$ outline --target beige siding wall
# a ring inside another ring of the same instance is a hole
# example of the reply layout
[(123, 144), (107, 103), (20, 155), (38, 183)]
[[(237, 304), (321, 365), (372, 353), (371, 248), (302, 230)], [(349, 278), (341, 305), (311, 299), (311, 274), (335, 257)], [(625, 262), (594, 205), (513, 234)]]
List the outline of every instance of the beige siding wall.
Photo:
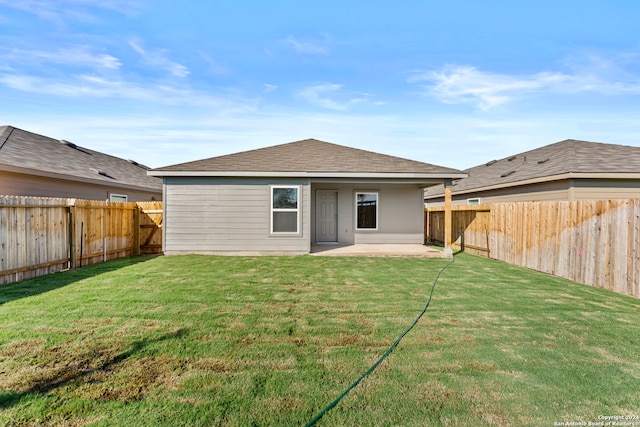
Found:
[[(195, 253), (308, 253), (310, 249), (310, 187), (307, 180), (247, 179), (183, 178), (166, 177), (165, 182), (164, 227), (164, 250), (166, 254)], [(271, 185), (300, 185), (302, 190), (301, 199), (301, 234), (294, 236), (279, 236), (270, 234), (270, 207)]]
[(108, 200), (110, 194), (127, 195), (129, 202), (145, 201), (158, 200), (162, 200), (162, 195), (160, 191), (156, 192), (148, 192), (115, 187), (97, 185), (51, 178), (40, 177), (29, 175), (0, 171), (0, 195), (8, 195), (42, 197), (74, 198), (92, 200)]
[(632, 180), (574, 180), (572, 191), (573, 198), (570, 200), (594, 200), (617, 199), (631, 199), (640, 198), (640, 182)]
[(571, 191), (566, 185), (562, 185), (558, 183), (551, 184), (509, 188), (505, 190), (499, 190), (474, 194), (453, 196), (453, 206), (464, 206), (468, 205), (468, 200), (473, 199), (480, 198), (481, 204), (485, 204), (509, 202), (548, 201), (566, 200), (570, 197)]
[[(424, 240), (424, 226), (423, 193), (416, 185), (382, 184), (369, 183), (350, 184), (315, 183), (312, 187), (313, 191), (312, 217), (315, 218), (315, 190), (338, 190), (338, 242), (343, 244), (364, 243), (413, 243), (422, 244)], [(378, 192), (379, 196), (379, 216), (378, 230), (355, 230), (355, 193), (362, 191)], [(315, 223), (312, 223), (312, 236), (315, 244)]]

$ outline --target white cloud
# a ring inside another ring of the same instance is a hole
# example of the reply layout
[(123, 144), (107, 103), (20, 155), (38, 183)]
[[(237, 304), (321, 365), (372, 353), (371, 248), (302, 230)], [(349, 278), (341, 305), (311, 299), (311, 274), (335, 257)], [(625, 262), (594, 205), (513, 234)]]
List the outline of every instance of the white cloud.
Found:
[(13, 49), (0, 51), (0, 57), (6, 60), (20, 65), (29, 64), (40, 64), (47, 63), (62, 64), (68, 66), (85, 66), (97, 69), (116, 70), (122, 65), (119, 59), (111, 55), (104, 53), (93, 52), (91, 47), (85, 46), (71, 46), (69, 47), (46, 51), (42, 50)]
[(144, 63), (150, 66), (161, 69), (176, 77), (182, 78), (187, 77), (190, 73), (189, 69), (185, 66), (179, 63), (173, 61), (167, 58), (165, 51), (158, 49), (145, 49), (142, 45), (142, 41), (135, 39), (130, 41), (129, 42), (129, 46), (140, 55)]
[(317, 105), (327, 108), (337, 110), (345, 110), (347, 106), (340, 104), (325, 96), (326, 93), (336, 93), (343, 85), (327, 83), (323, 83), (305, 88), (299, 91), (298, 95), (302, 98), (311, 103)]
[(0, 83), (12, 89), (25, 92), (68, 97), (81, 97), (85, 96), (96, 97), (107, 97), (122, 96), (129, 99), (138, 99), (149, 98), (141, 88), (125, 85), (121, 82), (115, 81), (109, 81), (100, 77), (90, 76), (78, 76), (74, 79), (65, 80), (32, 76), (28, 75), (11, 74), (11, 75), (0, 75)]
[(263, 93), (270, 93), (275, 91), (279, 88), (278, 87), (277, 85), (269, 84), (264, 84), (263, 87)]
[(328, 41), (326, 38), (321, 41), (313, 40), (307, 40), (296, 38), (292, 36), (288, 36), (282, 41), (287, 45), (292, 48), (298, 53), (308, 55), (324, 55), (329, 53), (330, 49)]
[(501, 74), (483, 72), (473, 67), (467, 66), (447, 66), (439, 71), (432, 71), (415, 75), (408, 80), (412, 83), (427, 81), (433, 84), (425, 86), (429, 94), (442, 102), (454, 104), (459, 103), (472, 103), (481, 109), (486, 110), (508, 102), (517, 97), (559, 85), (571, 79), (568, 75), (557, 73), (540, 73), (529, 76), (513, 76)]
[[(365, 94), (355, 97), (351, 97), (352, 94), (344, 94), (342, 90), (343, 86), (339, 84), (331, 83), (320, 83), (302, 89), (297, 92), (297, 96), (314, 105), (320, 106), (328, 109), (340, 111), (345, 111), (351, 106), (356, 104), (365, 102), (369, 95)], [(345, 100), (338, 100), (335, 98), (349, 98)]]
[(595, 56), (591, 56), (579, 63), (574, 62), (570, 73), (558, 72), (541, 72), (529, 75), (514, 75), (486, 72), (471, 66), (445, 66), (440, 70), (416, 73), (408, 79), (408, 83), (416, 83), (426, 90), (427, 94), (444, 103), (454, 104), (469, 103), (483, 110), (487, 110), (514, 100), (535, 94), (548, 93), (572, 94), (586, 92), (591, 92), (605, 95), (640, 94), (640, 78), (636, 75), (626, 72), (620, 67), (611, 62)]
[(621, 53), (615, 56), (605, 57), (592, 53), (573, 55), (566, 59), (564, 63), (571, 71), (574, 78), (574, 87), (567, 88), (576, 92), (581, 91), (591, 91), (607, 95), (640, 94), (640, 76), (637, 71), (640, 66), (640, 54), (633, 52), (631, 53)]
[(93, 75), (75, 75), (62, 79), (16, 74), (0, 74), (0, 84), (15, 90), (31, 93), (76, 98), (84, 97), (95, 98), (112, 98), (151, 102), (155, 104), (172, 105), (180, 105), (194, 107), (240, 108), (235, 105), (253, 105), (253, 101), (226, 97), (218, 97), (186, 88), (180, 88), (163, 85), (153, 85), (139, 84), (119, 79), (109, 79)]
[(0, 5), (29, 13), (45, 21), (51, 22), (59, 26), (65, 26), (69, 20), (74, 21), (88, 23), (96, 23), (99, 19), (96, 14), (91, 13), (89, 10), (93, 8), (110, 10), (125, 15), (132, 15), (138, 13), (142, 8), (142, 2), (138, 0), (50, 0), (0, 0)]
[(201, 58), (207, 63), (207, 67), (205, 70), (201, 70), (201, 73), (209, 74), (215, 76), (228, 75), (231, 71), (229, 68), (219, 63), (207, 54), (203, 52), (199, 52)]

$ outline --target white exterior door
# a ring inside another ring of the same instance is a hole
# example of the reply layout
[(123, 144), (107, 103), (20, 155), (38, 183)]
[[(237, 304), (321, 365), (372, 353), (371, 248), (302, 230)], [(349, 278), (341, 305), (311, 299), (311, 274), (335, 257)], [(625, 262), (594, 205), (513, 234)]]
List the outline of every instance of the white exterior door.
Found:
[(317, 190), (316, 195), (316, 239), (318, 243), (337, 242), (337, 191), (331, 190)]

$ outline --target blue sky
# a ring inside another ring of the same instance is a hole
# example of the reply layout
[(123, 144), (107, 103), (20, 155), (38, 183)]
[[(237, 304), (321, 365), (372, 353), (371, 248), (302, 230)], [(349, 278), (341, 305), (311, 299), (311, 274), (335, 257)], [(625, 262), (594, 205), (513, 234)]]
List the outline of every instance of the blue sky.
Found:
[(394, 2), (274, 0), (270, 1), (66, 0), (0, 0), (0, 125), (7, 124), (157, 167), (308, 138), (312, 138), (461, 169), (569, 138), (640, 146), (640, 2), (634, 0), (474, 1), (399, 0)]

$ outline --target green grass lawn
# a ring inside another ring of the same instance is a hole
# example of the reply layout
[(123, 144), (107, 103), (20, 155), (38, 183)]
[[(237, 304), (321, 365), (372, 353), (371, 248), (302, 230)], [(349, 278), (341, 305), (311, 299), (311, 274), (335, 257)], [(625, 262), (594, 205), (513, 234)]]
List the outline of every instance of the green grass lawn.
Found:
[[(376, 361), (422, 310), (436, 275), (449, 260), (408, 258), (246, 257), (173, 256), (129, 258), (0, 287), (0, 425), (194, 426), (304, 425), (333, 400)], [(640, 300), (597, 289), (486, 259), (460, 254), (440, 277), (429, 310), (386, 361), (319, 421), (318, 426), (543, 425), (565, 422), (597, 422), (599, 416), (640, 415)]]

